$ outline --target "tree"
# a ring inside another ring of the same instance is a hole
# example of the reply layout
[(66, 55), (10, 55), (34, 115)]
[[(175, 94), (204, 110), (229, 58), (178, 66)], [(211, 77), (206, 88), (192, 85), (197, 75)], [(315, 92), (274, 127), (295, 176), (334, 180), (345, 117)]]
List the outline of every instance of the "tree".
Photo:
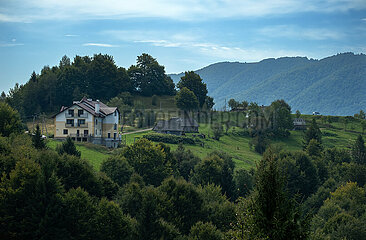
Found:
[(120, 186), (122, 186), (127, 183), (128, 183), (133, 172), (133, 168), (128, 164), (127, 160), (123, 157), (116, 156), (114, 157), (109, 158), (102, 163), (100, 171), (104, 172), (109, 177)]
[(293, 121), (291, 115), (291, 108), (283, 99), (281, 100), (277, 100), (271, 103), (270, 107), (271, 109), (271, 117), (272, 127), (275, 131), (282, 132), (288, 130), (292, 130), (293, 128)]
[(314, 157), (312, 156), (319, 157), (320, 157), (322, 153), (323, 149), (320, 143), (315, 139), (311, 139), (307, 147), (306, 148), (306, 152), (309, 156)]
[(192, 91), (197, 98), (199, 103), (199, 107), (201, 108), (206, 100), (207, 94), (208, 93), (206, 84), (203, 81), (200, 76), (192, 71), (187, 71), (189, 72), (185, 72), (185, 74), (178, 83), (177, 86), (180, 90), (181, 89), (185, 87)]
[(173, 152), (173, 155), (175, 159), (176, 163), (177, 166), (175, 167), (179, 173), (179, 175), (183, 177), (184, 179), (188, 181), (190, 175), (193, 171), (195, 166), (199, 163), (200, 159), (196, 156), (189, 150), (185, 150), (184, 146), (181, 144), (179, 144), (177, 150)]
[(200, 219), (202, 218), (202, 213), (201, 209), (203, 205), (203, 201), (196, 188), (193, 184), (189, 183), (182, 179), (177, 180), (173, 178), (167, 178), (158, 189), (167, 195), (167, 199), (171, 204), (171, 213), (168, 218), (169, 222), (173, 223), (174, 225), (178, 227), (181, 233), (185, 234), (189, 233), (190, 228)]
[(140, 93), (145, 96), (160, 95), (174, 95), (175, 93), (174, 84), (171, 78), (165, 74), (164, 66), (160, 65), (155, 58), (147, 54), (143, 53), (142, 55), (137, 57), (137, 62), (136, 66), (132, 66), (128, 69), (128, 73), (138, 93)]
[(223, 239), (223, 235), (220, 230), (217, 229), (216, 226), (209, 222), (210, 223), (197, 222), (191, 229), (188, 238), (190, 240), (199, 240), (203, 239), (208, 240), (219, 240)]
[(248, 171), (244, 169), (239, 169), (235, 171), (234, 176), (235, 188), (237, 196), (241, 197), (245, 197), (252, 191), (254, 184), (254, 176)]
[(205, 100), (204, 105), (205, 106), (207, 110), (211, 110), (215, 104), (214, 101), (214, 99), (212, 97), (208, 96), (207, 96)]
[(177, 94), (175, 98), (177, 107), (182, 110), (187, 111), (189, 111), (196, 110), (198, 107), (199, 102), (198, 102), (197, 98), (194, 93), (187, 88), (185, 87), (183, 87)]
[(362, 131), (362, 133), (363, 135), (366, 128), (366, 120), (363, 120), (361, 123)]
[(361, 135), (359, 135), (356, 140), (352, 147), (351, 154), (353, 161), (359, 164), (366, 164), (366, 150), (365, 146), (364, 141)]
[(6, 103), (4, 102), (0, 102), (0, 134), (3, 136), (7, 137), (12, 133), (20, 133), (22, 128), (22, 124), (18, 112), (11, 107)]
[(122, 154), (127, 160), (130, 165), (134, 168), (135, 172), (142, 176), (144, 180), (147, 184), (151, 184), (157, 186), (167, 177), (171, 175), (172, 173), (171, 159), (166, 158), (167, 153), (162, 149), (161, 145), (155, 145), (150, 141), (146, 139), (141, 139), (134, 144), (127, 147), (123, 150)]
[(57, 146), (57, 152), (61, 155), (66, 154), (73, 155), (77, 157), (81, 157), (81, 152), (77, 150), (75, 145), (72, 139), (68, 136), (66, 139), (66, 141), (60, 145)]
[(222, 124), (218, 123), (215, 123), (211, 125), (212, 131), (213, 131), (214, 139), (219, 141), (219, 140), (223, 135), (223, 128)]
[(234, 99), (230, 99), (228, 102), (229, 107), (233, 110), (234, 109), (236, 108), (241, 104), (238, 102)]
[(301, 112), (298, 110), (296, 110), (296, 118), (300, 118), (301, 116)]
[(44, 138), (43, 140), (39, 125), (37, 123), (36, 127), (36, 131), (35, 131), (32, 136), (32, 140), (33, 146), (37, 149), (44, 149), (46, 148), (46, 144)]
[(313, 117), (311, 124), (308, 129), (307, 129), (305, 133), (304, 138), (303, 144), (304, 148), (308, 146), (311, 139), (315, 139), (317, 142), (321, 144), (322, 142), (322, 134), (317, 124), (315, 119)]
[(267, 234), (270, 239), (306, 239), (308, 232), (304, 223), (300, 218), (301, 215), (293, 199), (289, 198), (287, 194), (284, 190), (284, 179), (281, 175), (278, 165), (278, 156), (270, 148), (264, 155), (257, 168), (256, 177), (256, 186), (254, 191), (251, 195), (248, 206), (248, 212), (252, 220), (249, 222), (254, 225), (253, 230), (250, 226), (246, 227), (251, 230), (254, 237), (260, 238)]
[(313, 219), (312, 224), (312, 239), (366, 239), (366, 199), (365, 190), (353, 182), (349, 182), (344, 185), (337, 188), (336, 191), (332, 192), (330, 198), (326, 199), (323, 205), (319, 210), (317, 214)]
[(131, 226), (133, 221), (132, 219), (124, 215), (118, 204), (107, 200), (104, 198), (99, 201), (97, 206), (95, 218), (96, 220), (96, 228), (97, 236), (94, 236), (95, 239), (117, 240), (118, 239), (132, 239), (134, 231), (133, 227)]

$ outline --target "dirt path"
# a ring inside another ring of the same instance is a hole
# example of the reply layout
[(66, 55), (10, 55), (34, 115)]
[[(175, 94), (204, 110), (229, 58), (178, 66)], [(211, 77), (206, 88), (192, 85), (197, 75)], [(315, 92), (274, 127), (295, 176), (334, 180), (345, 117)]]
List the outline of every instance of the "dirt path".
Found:
[(149, 128), (147, 129), (138, 130), (134, 131), (121, 134), (123, 135), (127, 135), (136, 133), (148, 131), (152, 130), (152, 128)]

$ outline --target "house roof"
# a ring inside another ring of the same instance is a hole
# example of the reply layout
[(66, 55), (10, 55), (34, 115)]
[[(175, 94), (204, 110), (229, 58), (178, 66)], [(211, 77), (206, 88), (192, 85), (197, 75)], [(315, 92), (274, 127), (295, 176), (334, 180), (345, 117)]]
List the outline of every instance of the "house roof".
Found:
[(198, 127), (198, 124), (196, 120), (188, 118), (181, 118), (175, 117), (168, 120), (161, 120), (157, 122), (153, 129), (153, 130), (158, 131), (184, 131), (184, 127)]
[[(59, 113), (56, 114), (56, 115), (66, 110), (75, 105), (76, 105), (83, 109), (92, 115), (104, 118), (104, 117), (113, 113), (117, 110), (118, 111), (117, 107), (110, 107), (103, 103), (98, 100), (94, 101), (92, 99), (88, 99), (84, 97), (84, 98), (79, 101), (74, 101), (72, 105), (70, 107), (66, 107), (62, 106)], [(95, 107), (98, 102), (99, 104), (99, 113), (96, 113), (95, 108)]]

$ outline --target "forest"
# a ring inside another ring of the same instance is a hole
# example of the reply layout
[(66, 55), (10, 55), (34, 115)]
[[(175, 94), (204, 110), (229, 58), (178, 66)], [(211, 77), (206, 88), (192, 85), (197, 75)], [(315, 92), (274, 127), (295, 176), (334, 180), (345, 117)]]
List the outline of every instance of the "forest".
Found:
[(290, 151), (275, 145), (267, 147), (256, 167), (250, 169), (236, 168), (231, 156), (226, 152), (214, 151), (201, 158), (181, 145), (174, 151), (167, 144), (141, 139), (132, 144), (117, 150), (103, 162), (99, 171), (92, 168), (88, 161), (82, 158), (70, 139), (59, 144), (55, 150), (49, 148), (38, 127), (32, 135), (24, 133), (20, 114), (2, 100), (0, 106), (0, 239), (7, 239), (364, 239), (366, 235), (366, 150), (362, 134), (352, 141), (349, 149), (327, 148), (323, 145), (323, 135), (315, 117), (304, 133), (303, 150)]
[(59, 65), (51, 67), (46, 66), (41, 70), (40, 74), (32, 73), (29, 80), (23, 85), (16, 84), (7, 95), (4, 91), (0, 97), (5, 100), (20, 113), (23, 119), (30, 118), (36, 114), (44, 113), (48, 114), (57, 112), (63, 106), (68, 106), (75, 100), (79, 100), (84, 97), (88, 97), (106, 102), (120, 94), (124, 95), (128, 94), (145, 96), (162, 95), (176, 95), (175, 85), (170, 77), (166, 75), (164, 66), (160, 65), (154, 58), (147, 54), (143, 54), (137, 57), (136, 65), (132, 65), (129, 69), (117, 66), (112, 56), (99, 54), (95, 54), (93, 57), (85, 56), (76, 56), (72, 62), (66, 55), (60, 61)]

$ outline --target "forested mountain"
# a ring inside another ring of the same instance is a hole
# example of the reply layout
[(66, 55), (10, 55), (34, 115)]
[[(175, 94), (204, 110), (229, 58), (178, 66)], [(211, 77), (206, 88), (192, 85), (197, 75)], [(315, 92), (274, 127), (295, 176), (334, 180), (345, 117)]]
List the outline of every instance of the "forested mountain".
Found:
[[(275, 59), (267, 59), (254, 63), (225, 62), (213, 64), (196, 71), (207, 85), (209, 93), (215, 100), (215, 108), (223, 108), (225, 100), (233, 98), (237, 100), (255, 101), (259, 104), (268, 105), (273, 101), (277, 99), (283, 99), (290, 104), (293, 110), (299, 109), (303, 113), (310, 113), (317, 111), (326, 115), (352, 115), (362, 109), (366, 104), (366, 55), (362, 54), (358, 55), (351, 53), (344, 53), (318, 60), (310, 59), (303, 57), (286, 57)], [(183, 73), (170, 75), (174, 82), (178, 82)]]

